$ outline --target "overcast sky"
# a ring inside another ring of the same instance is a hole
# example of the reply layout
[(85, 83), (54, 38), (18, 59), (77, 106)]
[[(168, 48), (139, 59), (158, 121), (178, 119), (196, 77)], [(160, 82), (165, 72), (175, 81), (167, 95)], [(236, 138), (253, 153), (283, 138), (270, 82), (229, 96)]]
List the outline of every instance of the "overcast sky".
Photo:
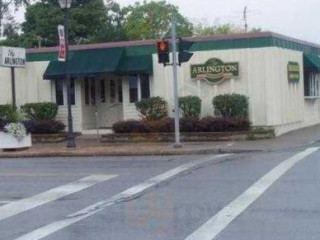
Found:
[[(245, 6), (248, 6), (248, 19), (249, 27), (260, 27), (264, 30), (268, 30), (305, 40), (314, 42), (320, 44), (320, 0), (166, 0), (168, 2), (179, 6), (181, 13), (186, 16), (192, 21), (199, 21), (206, 22), (209, 24), (230, 22), (243, 25), (242, 16), (242, 12)], [(135, 3), (138, 0), (114, 0), (124, 6)]]

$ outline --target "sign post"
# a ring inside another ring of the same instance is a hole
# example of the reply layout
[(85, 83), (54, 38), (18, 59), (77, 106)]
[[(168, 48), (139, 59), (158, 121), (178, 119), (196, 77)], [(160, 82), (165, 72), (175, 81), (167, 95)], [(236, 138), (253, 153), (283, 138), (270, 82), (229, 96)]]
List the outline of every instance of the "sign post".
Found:
[(182, 146), (180, 140), (179, 118), (180, 113), (178, 95), (178, 79), (177, 69), (178, 65), (177, 58), (177, 47), (176, 43), (177, 39), (176, 34), (176, 22), (174, 18), (172, 18), (171, 23), (171, 32), (172, 50), (172, 54), (173, 58), (172, 63), (173, 67), (174, 97), (174, 105), (175, 125), (175, 143), (174, 147), (179, 148), (183, 147)]
[(16, 99), (15, 78), (15, 68), (24, 68), (26, 64), (26, 53), (25, 49), (21, 48), (7, 47), (1, 47), (0, 50), (0, 65), (6, 67), (10, 67), (11, 69), (11, 76), (12, 96), (12, 105), (16, 107)]

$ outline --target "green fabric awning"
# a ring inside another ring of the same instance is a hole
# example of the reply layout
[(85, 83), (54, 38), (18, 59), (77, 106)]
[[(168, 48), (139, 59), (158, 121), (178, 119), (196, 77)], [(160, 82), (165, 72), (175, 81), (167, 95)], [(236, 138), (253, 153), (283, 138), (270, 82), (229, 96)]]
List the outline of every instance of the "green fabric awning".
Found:
[[(70, 53), (70, 60), (68, 69), (71, 77), (96, 76), (103, 74), (123, 74), (146, 73), (152, 73), (153, 69), (152, 59), (152, 55), (130, 56), (131, 57), (126, 56), (124, 48), (107, 48), (105, 49), (83, 50), (74, 51)], [(66, 64), (65, 62), (51, 61), (44, 74), (43, 79), (63, 79), (65, 76), (65, 70)]]
[(304, 54), (304, 66), (307, 68), (315, 68), (319, 70), (320, 70), (320, 57), (319, 55), (311, 54)]
[(153, 72), (152, 55), (141, 55), (143, 56), (123, 57), (119, 64), (117, 68), (116, 73), (121, 74), (125, 74), (144, 73), (151, 73)]
[[(68, 66), (68, 70), (71, 76), (71, 77), (88, 76), (92, 76), (101, 74), (106, 73), (114, 73), (116, 70), (123, 55), (123, 48), (108, 48), (106, 49), (82, 50), (71, 52), (70, 57), (70, 61)], [(65, 72), (66, 62), (51, 61), (49, 65), (44, 74), (44, 79), (57, 79), (64, 78)]]

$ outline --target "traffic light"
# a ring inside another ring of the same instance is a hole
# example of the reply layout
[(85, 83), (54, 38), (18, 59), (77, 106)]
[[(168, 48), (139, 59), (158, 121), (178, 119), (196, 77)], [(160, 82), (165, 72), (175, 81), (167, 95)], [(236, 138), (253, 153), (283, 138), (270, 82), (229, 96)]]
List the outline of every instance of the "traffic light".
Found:
[(188, 62), (193, 55), (194, 54), (187, 51), (190, 49), (194, 42), (188, 41), (181, 39), (179, 43), (179, 52), (178, 57), (179, 65), (184, 62)]
[(157, 43), (158, 58), (158, 62), (161, 63), (163, 63), (165, 66), (170, 60), (169, 55), (170, 49), (169, 45), (169, 41), (163, 40), (158, 42)]

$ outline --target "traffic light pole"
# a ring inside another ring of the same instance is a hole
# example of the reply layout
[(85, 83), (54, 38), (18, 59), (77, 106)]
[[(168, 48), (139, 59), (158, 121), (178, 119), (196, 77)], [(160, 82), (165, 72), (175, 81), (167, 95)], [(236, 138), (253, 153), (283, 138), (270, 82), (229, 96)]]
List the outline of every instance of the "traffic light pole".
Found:
[(172, 55), (173, 59), (172, 63), (173, 69), (173, 74), (174, 94), (174, 104), (175, 124), (175, 143), (174, 147), (179, 148), (183, 147), (182, 146), (180, 140), (179, 118), (179, 114), (180, 108), (179, 110), (178, 93), (178, 75), (177, 71), (178, 67), (177, 54), (177, 50), (176, 39), (177, 41), (176, 32), (176, 22), (174, 18), (172, 18), (171, 23), (171, 31), (172, 51)]

